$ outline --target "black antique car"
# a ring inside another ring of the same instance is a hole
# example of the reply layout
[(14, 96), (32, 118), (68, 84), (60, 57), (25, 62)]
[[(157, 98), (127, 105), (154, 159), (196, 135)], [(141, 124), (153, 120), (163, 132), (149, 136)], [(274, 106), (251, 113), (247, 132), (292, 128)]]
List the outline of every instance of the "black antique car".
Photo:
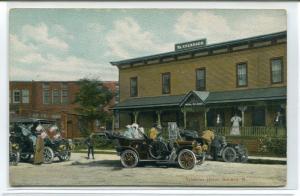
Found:
[[(11, 120), (10, 125), (10, 144), (18, 146), (18, 155), (21, 161), (29, 161), (32, 157), (34, 153), (35, 149), (35, 143), (37, 136), (36, 132), (32, 131), (31, 128), (35, 122), (41, 125), (45, 130), (54, 124), (55, 124), (55, 121), (47, 120), (43, 119), (29, 118), (20, 118)], [(61, 138), (53, 140), (49, 139), (47, 136), (44, 140), (44, 163), (50, 163), (53, 161), (54, 157), (58, 157), (61, 161), (65, 161), (70, 159), (71, 153), (71, 149), (69, 141)]]
[[(215, 138), (221, 146), (219, 149), (218, 154), (218, 158), (226, 162), (241, 162), (243, 163), (248, 161), (248, 152), (246, 146), (242, 144), (238, 144), (229, 142), (227, 142), (225, 137), (224, 136), (216, 135)], [(200, 142), (203, 140), (199, 136), (196, 130), (182, 130), (181, 129), (180, 134), (185, 140), (192, 141), (196, 140), (196, 141)]]
[(166, 164), (178, 164), (181, 168), (186, 169), (193, 169), (196, 164), (201, 164), (204, 160), (207, 147), (208, 146), (200, 144), (195, 141), (187, 141), (179, 140), (169, 141), (163, 142), (165, 141), (152, 140), (146, 135), (142, 133), (143, 138), (139, 139), (132, 139), (124, 136), (118, 133), (106, 132), (107, 137), (115, 141), (116, 146), (116, 150), (121, 160), (122, 165), (127, 168), (135, 167), (141, 162), (152, 162)]

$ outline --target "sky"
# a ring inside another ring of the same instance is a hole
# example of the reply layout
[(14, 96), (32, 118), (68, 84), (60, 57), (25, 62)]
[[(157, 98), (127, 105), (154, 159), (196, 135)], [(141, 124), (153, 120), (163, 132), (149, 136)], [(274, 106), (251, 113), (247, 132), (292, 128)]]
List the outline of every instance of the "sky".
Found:
[(72, 81), (84, 78), (91, 78), (105, 81), (112, 80), (118, 80), (118, 69), (110, 64), (110, 62), (160, 53), (174, 51), (174, 44), (206, 38), (208, 45), (216, 43), (287, 30), (286, 29), (286, 10), (233, 10), (213, 9), (209, 10), (199, 9), (11, 9), (9, 20), (9, 56), (10, 80), (21, 81)]

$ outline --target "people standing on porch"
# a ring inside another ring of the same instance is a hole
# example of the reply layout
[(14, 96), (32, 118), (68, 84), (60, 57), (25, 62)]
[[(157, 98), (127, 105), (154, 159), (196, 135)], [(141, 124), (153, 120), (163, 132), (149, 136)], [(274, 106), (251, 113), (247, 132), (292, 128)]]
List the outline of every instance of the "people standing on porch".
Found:
[(232, 135), (239, 136), (240, 134), (240, 122), (242, 121), (241, 117), (240, 117), (235, 113), (233, 117), (232, 116), (231, 121), (232, 125), (230, 135)]
[(220, 114), (217, 114), (216, 122), (217, 130), (216, 130), (219, 134), (220, 132), (220, 128), (222, 124), (222, 120)]
[(276, 111), (274, 122), (275, 126), (280, 126), (283, 124), (282, 120), (283, 122), (282, 117), (282, 116), (279, 110), (277, 113)]

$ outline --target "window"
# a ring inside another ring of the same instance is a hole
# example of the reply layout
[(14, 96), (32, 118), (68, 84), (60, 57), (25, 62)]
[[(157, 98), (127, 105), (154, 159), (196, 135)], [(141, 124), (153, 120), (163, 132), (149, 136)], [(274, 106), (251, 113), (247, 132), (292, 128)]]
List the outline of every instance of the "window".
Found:
[(20, 103), (21, 94), (20, 90), (13, 90), (13, 103)]
[(201, 91), (207, 90), (206, 89), (206, 72), (205, 68), (199, 68), (201, 69), (197, 69), (196, 72), (196, 90)]
[(238, 64), (237, 65), (237, 87), (241, 87), (249, 85), (246, 83), (248, 83), (247, 78), (247, 64), (245, 63), (240, 63)]
[(282, 58), (273, 58), (275, 59), (271, 59), (271, 82), (274, 83), (282, 83), (283, 81), (283, 65)]
[(44, 83), (46, 84), (43, 84), (43, 104), (50, 104), (51, 103), (50, 94), (49, 84), (48, 83)]
[(60, 104), (61, 103), (61, 99), (60, 92), (58, 89), (54, 89), (53, 92), (52, 96), (53, 94), (53, 104)]
[(134, 78), (130, 78), (130, 95), (131, 97), (135, 97), (138, 96), (138, 84), (137, 77), (132, 77)]
[(67, 104), (68, 102), (68, 85), (66, 84), (62, 84), (61, 96), (61, 100), (63, 104)]
[(29, 103), (29, 90), (25, 89), (23, 89), (22, 92), (22, 103)]
[(170, 76), (171, 78), (170, 73), (163, 73), (162, 76), (162, 94), (169, 94), (171, 89), (170, 85), (171, 86), (170, 78)]

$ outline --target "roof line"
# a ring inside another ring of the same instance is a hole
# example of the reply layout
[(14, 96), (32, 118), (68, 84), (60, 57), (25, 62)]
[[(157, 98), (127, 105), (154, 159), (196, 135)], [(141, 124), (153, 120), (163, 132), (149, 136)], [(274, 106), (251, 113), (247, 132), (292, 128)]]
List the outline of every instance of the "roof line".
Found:
[(213, 44), (196, 48), (188, 49), (180, 51), (170, 51), (168, 52), (151, 55), (144, 56), (140, 57), (127, 59), (118, 61), (110, 61), (111, 65), (120, 65), (120, 64), (132, 61), (136, 61), (153, 59), (158, 57), (172, 55), (183, 54), (185, 53), (199, 51), (208, 49), (216, 47), (216, 48), (219, 47), (226, 45), (232, 44), (236, 44), (240, 42), (256, 41), (256, 40), (274, 37), (275, 36), (286, 35), (286, 32), (288, 31), (279, 31), (281, 32), (276, 32), (268, 34), (261, 35), (250, 37), (234, 40), (223, 42)]

